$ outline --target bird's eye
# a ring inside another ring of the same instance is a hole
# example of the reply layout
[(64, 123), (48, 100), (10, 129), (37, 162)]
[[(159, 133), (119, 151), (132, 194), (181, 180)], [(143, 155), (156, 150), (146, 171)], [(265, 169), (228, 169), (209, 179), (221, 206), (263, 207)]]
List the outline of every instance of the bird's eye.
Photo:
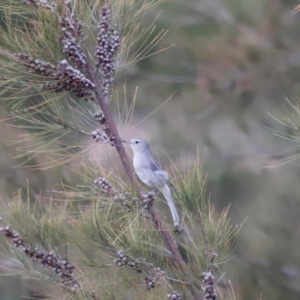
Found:
[(140, 142), (138, 141), (134, 142), (137, 144)]

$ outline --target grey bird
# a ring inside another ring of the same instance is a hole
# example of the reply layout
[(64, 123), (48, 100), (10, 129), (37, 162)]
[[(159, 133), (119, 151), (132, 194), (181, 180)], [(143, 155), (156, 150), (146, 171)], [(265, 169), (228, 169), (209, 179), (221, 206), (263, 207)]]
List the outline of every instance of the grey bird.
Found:
[(138, 138), (134, 138), (129, 140), (124, 140), (125, 143), (129, 144), (133, 151), (133, 163), (134, 169), (137, 175), (142, 182), (156, 191), (159, 189), (162, 193), (167, 202), (171, 212), (173, 218), (174, 226), (179, 227), (179, 216), (173, 200), (171, 191), (170, 186), (169, 176), (167, 172), (163, 170), (159, 162), (155, 158), (152, 153), (148, 144), (145, 140)]

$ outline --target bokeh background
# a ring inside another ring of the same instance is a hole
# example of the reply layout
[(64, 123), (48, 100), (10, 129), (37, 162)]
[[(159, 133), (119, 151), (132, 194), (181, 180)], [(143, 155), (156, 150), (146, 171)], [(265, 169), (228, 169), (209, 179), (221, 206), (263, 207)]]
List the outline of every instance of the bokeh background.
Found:
[[(170, 49), (139, 62), (115, 83), (120, 91), (126, 81), (128, 99), (132, 99), (138, 86), (137, 102), (131, 123), (121, 130), (124, 137), (138, 136), (147, 139), (164, 166), (173, 163), (180, 168), (183, 162), (188, 163), (193, 161), (199, 148), (204, 170), (208, 175), (208, 190), (211, 194), (211, 200), (220, 211), (231, 203), (230, 214), (232, 225), (244, 223), (240, 231), (230, 260), (221, 266), (226, 280), (230, 279), (238, 299), (300, 300), (300, 165), (298, 160), (281, 165), (282, 160), (298, 153), (299, 143), (286, 140), (274, 135), (274, 131), (298, 134), (296, 123), (294, 132), (271, 117), (282, 118), (287, 115), (297, 121), (297, 113), (288, 103), (287, 99), (296, 105), (300, 96), (300, 14), (291, 15), (292, 9), (300, 3), (296, 0), (169, 0), (144, 17), (143, 23), (146, 27), (158, 16), (156, 32), (162, 29), (170, 30), (154, 52), (174, 44)], [(63, 177), (67, 182), (71, 176), (64, 169), (32, 172), (22, 168), (12, 168), (20, 162), (8, 158), (16, 150), (6, 142), (19, 133), (17, 129), (8, 126), (2, 121), (1, 125), (0, 188), (1, 198), (5, 201), (11, 198), (18, 187), (26, 188), (28, 180), (33, 195), (44, 193)], [(0, 277), (0, 300), (16, 300), (34, 296), (34, 289), (29, 288), (30, 281), (12, 277)], [(174, 92), (173, 96), (160, 107)]]

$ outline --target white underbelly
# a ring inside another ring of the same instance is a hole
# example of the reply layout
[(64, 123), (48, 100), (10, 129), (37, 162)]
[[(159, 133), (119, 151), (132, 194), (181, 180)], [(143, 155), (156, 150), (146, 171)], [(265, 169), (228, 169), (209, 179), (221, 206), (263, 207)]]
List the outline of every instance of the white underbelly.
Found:
[(139, 168), (135, 168), (136, 173), (139, 178), (143, 183), (152, 188), (154, 188), (156, 185), (156, 180), (154, 172), (150, 169)]

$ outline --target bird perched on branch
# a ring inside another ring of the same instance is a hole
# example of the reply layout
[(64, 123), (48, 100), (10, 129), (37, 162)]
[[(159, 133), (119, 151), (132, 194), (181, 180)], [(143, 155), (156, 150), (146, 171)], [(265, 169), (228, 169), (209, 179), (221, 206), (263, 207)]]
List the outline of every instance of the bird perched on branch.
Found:
[(124, 140), (125, 143), (129, 144), (133, 151), (133, 163), (134, 169), (137, 175), (142, 182), (148, 186), (154, 189), (154, 193), (155, 191), (160, 190), (167, 202), (170, 209), (175, 227), (179, 227), (179, 216), (175, 204), (173, 200), (171, 189), (171, 185), (169, 180), (169, 176), (167, 172), (163, 170), (159, 162), (155, 158), (152, 153), (148, 144), (145, 140), (138, 138), (134, 138), (129, 140)]

